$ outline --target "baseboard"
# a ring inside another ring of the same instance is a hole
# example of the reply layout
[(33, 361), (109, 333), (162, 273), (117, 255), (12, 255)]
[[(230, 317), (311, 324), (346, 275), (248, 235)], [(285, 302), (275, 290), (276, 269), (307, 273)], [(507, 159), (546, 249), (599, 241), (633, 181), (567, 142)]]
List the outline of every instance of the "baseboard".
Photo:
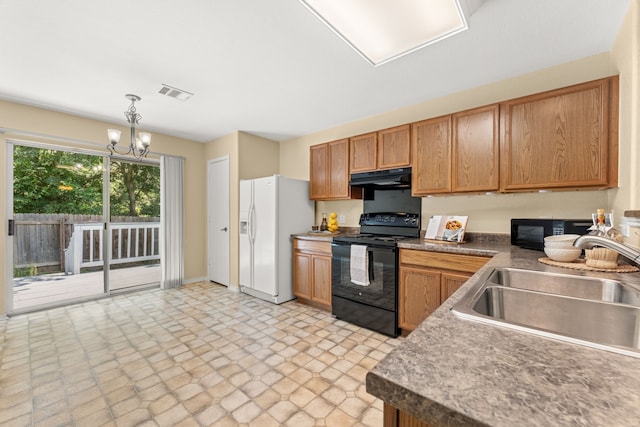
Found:
[(184, 279), (182, 284), (188, 284), (200, 282), (204, 281), (208, 281), (206, 277), (199, 277), (195, 278)]

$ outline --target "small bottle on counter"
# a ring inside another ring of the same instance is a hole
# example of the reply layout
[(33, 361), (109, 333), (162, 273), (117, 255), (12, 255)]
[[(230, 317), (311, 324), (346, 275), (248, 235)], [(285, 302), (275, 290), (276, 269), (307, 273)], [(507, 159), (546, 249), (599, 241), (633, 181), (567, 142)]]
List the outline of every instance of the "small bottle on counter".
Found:
[(322, 213), (322, 221), (320, 225), (320, 231), (326, 231), (328, 230), (327, 215), (326, 213)]

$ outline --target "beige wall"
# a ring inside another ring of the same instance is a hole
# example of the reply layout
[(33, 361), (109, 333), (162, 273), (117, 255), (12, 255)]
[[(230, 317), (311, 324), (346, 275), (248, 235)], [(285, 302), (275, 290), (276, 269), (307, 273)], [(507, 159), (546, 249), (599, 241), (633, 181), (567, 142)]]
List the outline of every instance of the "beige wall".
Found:
[(633, 0), (624, 21), (612, 51), (612, 60), (621, 75), (620, 82), (620, 124), (619, 189), (610, 192), (610, 207), (614, 210), (618, 221), (626, 209), (640, 209), (640, 149), (640, 7), (639, 0)]
[[(21, 131), (13, 133), (9, 132), (0, 136), (2, 141), (14, 139), (42, 142), (60, 146), (78, 146), (104, 153), (106, 142), (106, 128), (111, 127), (120, 128), (126, 135), (126, 128), (118, 125), (4, 101), (0, 101), (0, 127)], [(202, 228), (205, 223), (205, 201), (202, 182), (205, 182), (205, 166), (202, 161), (205, 148), (203, 144), (191, 141), (153, 133), (152, 148), (155, 152), (183, 156), (185, 160), (185, 188), (184, 196), (185, 208), (185, 241), (189, 242), (185, 247), (185, 282), (201, 280), (206, 275), (206, 242)], [(6, 233), (0, 233), (0, 313), (5, 313), (5, 293), (10, 291), (12, 271), (5, 266), (7, 241)], [(10, 190), (7, 185), (5, 172), (9, 166), (6, 162), (6, 144), (3, 144), (0, 155), (0, 222), (5, 228), (7, 220), (6, 192)]]
[(239, 175), (240, 179), (251, 179), (269, 176), (279, 173), (279, 144), (278, 142), (243, 132), (239, 132)]
[[(617, 74), (618, 70), (612, 60), (610, 52), (597, 55), (447, 96), (315, 133), (280, 143), (280, 174), (309, 180), (309, 146), (320, 143), (467, 109), (517, 97)], [(599, 207), (611, 209), (609, 194), (617, 190), (601, 191), (575, 191), (567, 192), (430, 197), (422, 199), (422, 215), (453, 214), (466, 214), (470, 216), (468, 231), (509, 233), (509, 218), (550, 216), (559, 217), (587, 217)], [(333, 202), (318, 202), (316, 206), (316, 221), (319, 221), (320, 213), (333, 211), (346, 216), (346, 226), (357, 226), (359, 215), (362, 211), (362, 201), (337, 201)], [(629, 126), (627, 122), (620, 126)]]

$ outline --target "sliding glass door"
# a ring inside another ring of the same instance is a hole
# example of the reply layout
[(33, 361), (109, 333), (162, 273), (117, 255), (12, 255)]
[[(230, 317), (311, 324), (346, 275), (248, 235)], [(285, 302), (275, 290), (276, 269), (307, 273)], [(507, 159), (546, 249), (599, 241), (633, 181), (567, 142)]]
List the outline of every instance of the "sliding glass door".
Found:
[(54, 305), (61, 302), (102, 295), (106, 292), (104, 277), (103, 246), (104, 217), (103, 213), (104, 175), (103, 157), (34, 146), (12, 145), (13, 149), (8, 151), (13, 159), (13, 216), (9, 231), (13, 236), (13, 278), (12, 311), (20, 311), (37, 307)]
[(110, 214), (109, 233), (110, 252), (109, 289), (115, 291), (151, 284), (159, 283), (161, 278), (160, 258), (160, 169), (157, 165), (111, 159), (110, 166)]
[(10, 227), (13, 267), (13, 288), (7, 299), (10, 312), (21, 312), (98, 297), (109, 293), (152, 284), (159, 285), (161, 275), (160, 266), (160, 169), (158, 165), (137, 162), (133, 163), (104, 156), (35, 144), (26, 146), (11, 142), (8, 147), (9, 164), (13, 165), (8, 182), (13, 184), (13, 191), (9, 196), (9, 204), (12, 208)]

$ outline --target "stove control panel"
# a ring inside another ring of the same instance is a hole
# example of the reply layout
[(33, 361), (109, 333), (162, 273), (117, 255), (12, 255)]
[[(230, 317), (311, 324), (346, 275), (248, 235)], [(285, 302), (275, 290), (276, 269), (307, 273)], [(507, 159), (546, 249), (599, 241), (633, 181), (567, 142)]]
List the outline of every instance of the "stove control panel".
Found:
[(361, 215), (359, 225), (372, 226), (408, 227), (413, 227), (417, 228), (420, 227), (420, 214), (398, 213), (366, 213)]

